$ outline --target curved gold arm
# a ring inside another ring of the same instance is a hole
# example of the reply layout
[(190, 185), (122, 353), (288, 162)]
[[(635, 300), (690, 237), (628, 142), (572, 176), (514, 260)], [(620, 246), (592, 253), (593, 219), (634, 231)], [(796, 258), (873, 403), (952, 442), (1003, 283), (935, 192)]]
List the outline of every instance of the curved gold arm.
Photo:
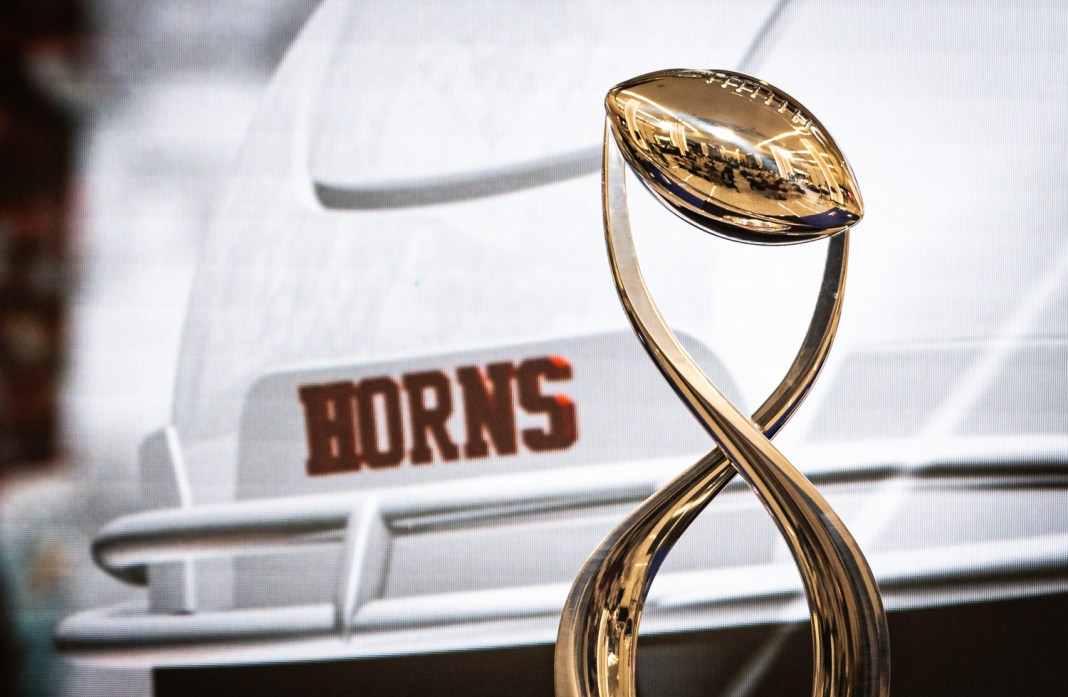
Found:
[(801, 348), (783, 380), (754, 415), (757, 425), (738, 412), (699, 369), (662, 319), (643, 281), (631, 238), (622, 155), (606, 123), (602, 188), (605, 230), (613, 272), (622, 303), (638, 335), (658, 367), (719, 446), (647, 500), (610, 533), (580, 571), (563, 611), (555, 657), (556, 697), (634, 697), (637, 632), (646, 595), (661, 562), (690, 523), (739, 470), (759, 497), (784, 535), (799, 566), (812, 614), (815, 672), (814, 696), (884, 697), (888, 694), (889, 663), (885, 614), (871, 571), (842, 523), (815, 489), (768, 441), (789, 418), (810, 389), (827, 356), (840, 317), (848, 246), (847, 231), (830, 239), (824, 276), (814, 314)]

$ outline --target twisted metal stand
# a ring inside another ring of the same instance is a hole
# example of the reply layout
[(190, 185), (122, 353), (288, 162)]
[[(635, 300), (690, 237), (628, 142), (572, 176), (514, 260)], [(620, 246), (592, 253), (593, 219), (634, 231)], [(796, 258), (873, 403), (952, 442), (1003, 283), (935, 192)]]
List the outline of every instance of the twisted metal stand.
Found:
[(610, 125), (606, 123), (602, 186), (605, 230), (611, 264), (620, 299), (637, 334), (658, 368), (719, 447), (637, 507), (601, 544), (578, 575), (563, 612), (555, 655), (556, 697), (632, 697), (636, 695), (635, 668), (638, 629), (647, 592), (664, 558), (691, 522), (738, 472), (754, 491), (782, 533), (799, 567), (811, 613), (814, 645), (814, 697), (887, 697), (889, 690), (889, 663), (886, 618), (874, 577), (855, 541), (821, 495), (768, 440), (783, 426), (806, 395), (824, 363), (838, 325), (844, 287), (848, 244), (847, 231), (831, 238), (818, 301), (804, 342), (781, 383), (750, 419), (741, 414), (704, 375), (663, 320), (644, 283), (632, 241), (627, 204), (624, 163)]

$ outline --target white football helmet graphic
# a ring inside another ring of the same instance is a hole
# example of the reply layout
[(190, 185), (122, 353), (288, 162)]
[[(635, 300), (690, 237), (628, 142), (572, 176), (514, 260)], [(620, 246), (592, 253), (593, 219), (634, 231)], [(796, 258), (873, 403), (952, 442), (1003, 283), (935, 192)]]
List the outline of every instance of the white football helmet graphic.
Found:
[[(854, 532), (879, 580), (892, 622), (921, 610), (1039, 598), (1063, 610), (1068, 589), (1068, 364), (1065, 182), (1065, 82), (1026, 75), (1064, 75), (1065, 52), (1029, 49), (1050, 30), (1021, 25), (1061, 11), (984, 6), (982, 38), (958, 30), (971, 9), (868, 8), (844, 2), (522, 5), (357, 3), (326, 0), (288, 53), (254, 122), (206, 237), (187, 319), (171, 425), (147, 437), (139, 453), (147, 511), (108, 522), (94, 539), (93, 558), (111, 576), (147, 590), (141, 605), (100, 608), (69, 617), (56, 638), (71, 659), (101, 670), (99, 694), (114, 694), (118, 673), (158, 694), (222, 694), (225, 666), (295, 665), (312, 682), (318, 666), (366, 677), (359, 665), (398, 656), (429, 667), (442, 654), (552, 647), (561, 606), (582, 561), (626, 511), (712, 447), (645, 356), (617, 303), (604, 250), (599, 192), (604, 92), (622, 79), (663, 67), (744, 68), (781, 86), (818, 112), (848, 154), (864, 191), (867, 215), (852, 237), (849, 295), (832, 359), (809, 399), (780, 438)], [(647, 275), (661, 307), (697, 359), (739, 404), (752, 409), (779, 380), (803, 336), (822, 270), (822, 247), (753, 250), (693, 232), (633, 186), (633, 213)], [(756, 499), (738, 481), (713, 503), (664, 564), (647, 602), (648, 694), (664, 693), (680, 648), (760, 627), (766, 634), (707, 665), (730, 685), (758, 685), (808, 616), (795, 566)], [(436, 676), (441, 691), (471, 694), (491, 678)], [(248, 694), (287, 694), (294, 677), (269, 672)], [(551, 691), (551, 667), (536, 659), (529, 693)], [(318, 694), (341, 688), (323, 677)]]

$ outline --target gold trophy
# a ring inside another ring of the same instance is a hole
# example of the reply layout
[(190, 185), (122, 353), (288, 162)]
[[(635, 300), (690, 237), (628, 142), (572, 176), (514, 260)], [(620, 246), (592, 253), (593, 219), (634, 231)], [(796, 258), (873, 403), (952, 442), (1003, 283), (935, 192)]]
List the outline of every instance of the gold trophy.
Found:
[[(638, 629), (647, 592), (662, 561), (685, 529), (737, 472), (759, 498), (781, 532), (799, 568), (811, 614), (814, 656), (814, 697), (885, 697), (889, 692), (889, 656), (886, 618), (876, 581), (856, 541), (820, 494), (769, 440), (795, 412), (823, 366), (837, 328), (843, 297), (849, 228), (862, 218), (863, 207), (852, 170), (824, 126), (792, 97), (762, 81), (731, 71), (668, 70), (640, 76), (614, 87), (607, 95), (602, 188), (604, 223), (609, 256), (620, 299), (638, 337), (665, 378), (718, 446), (648, 499), (611, 532), (581, 569), (564, 608), (554, 657), (556, 697), (634, 697)], [(738, 411), (700, 369), (662, 318), (642, 277), (630, 231), (624, 160), (651, 193), (676, 214), (708, 233), (751, 244), (780, 245), (829, 238), (823, 281), (810, 325), (799, 352), (779, 385), (750, 418)]]

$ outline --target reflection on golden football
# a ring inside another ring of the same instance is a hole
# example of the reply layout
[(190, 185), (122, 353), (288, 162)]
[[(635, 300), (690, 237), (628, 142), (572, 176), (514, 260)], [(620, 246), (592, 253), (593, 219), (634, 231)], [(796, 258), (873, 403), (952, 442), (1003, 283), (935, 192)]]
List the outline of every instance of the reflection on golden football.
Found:
[(863, 205), (854, 175), (837, 145), (815, 117), (790, 96), (762, 81), (730, 71), (667, 70), (644, 75), (615, 86), (607, 95), (606, 108), (612, 128), (626, 160), (651, 192), (676, 213), (703, 230), (732, 239), (757, 244), (791, 244), (836, 234), (855, 224), (863, 216)]

